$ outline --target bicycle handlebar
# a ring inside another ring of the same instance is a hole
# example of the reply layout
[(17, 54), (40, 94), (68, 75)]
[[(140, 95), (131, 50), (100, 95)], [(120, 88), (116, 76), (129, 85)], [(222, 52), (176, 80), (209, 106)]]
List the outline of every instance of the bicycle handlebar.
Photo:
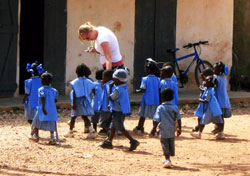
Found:
[(188, 44), (183, 46), (183, 48), (189, 48), (197, 46), (201, 44), (205, 44), (203, 45), (208, 44), (208, 41), (200, 41), (196, 43), (188, 43)]

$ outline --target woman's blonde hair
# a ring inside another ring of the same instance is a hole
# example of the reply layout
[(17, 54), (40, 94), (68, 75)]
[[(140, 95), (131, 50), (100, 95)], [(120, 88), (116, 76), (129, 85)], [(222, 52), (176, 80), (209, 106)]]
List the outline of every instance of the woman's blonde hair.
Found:
[(79, 38), (82, 42), (81, 34), (88, 34), (90, 30), (94, 28), (94, 26), (89, 22), (87, 22), (85, 23), (79, 27), (78, 31), (79, 35)]

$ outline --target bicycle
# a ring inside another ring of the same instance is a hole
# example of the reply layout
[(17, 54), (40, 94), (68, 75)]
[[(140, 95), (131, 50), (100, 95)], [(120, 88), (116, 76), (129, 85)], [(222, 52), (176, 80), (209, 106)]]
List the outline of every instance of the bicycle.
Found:
[[(193, 47), (194, 51), (193, 53), (180, 57), (176, 58), (175, 53), (180, 49), (178, 48), (168, 49), (167, 52), (171, 53), (174, 57), (175, 73), (177, 77), (177, 78), (181, 84), (179, 87), (182, 88), (184, 87), (184, 83), (185, 85), (188, 81), (188, 72), (189, 72), (192, 65), (196, 62), (195, 70), (194, 75), (195, 73), (195, 79), (198, 86), (200, 86), (202, 81), (200, 76), (204, 69), (209, 68), (213, 69), (213, 65), (209, 62), (200, 58), (199, 55), (201, 54), (201, 50), (200, 45), (207, 45), (208, 43), (208, 41), (200, 41), (196, 43), (188, 43), (188, 44), (183, 46), (183, 48), (187, 48), (188, 49), (192, 47)], [(178, 62), (182, 60), (187, 58), (191, 57), (194, 56), (193, 60), (191, 62), (188, 67), (184, 70), (181, 70), (179, 65)], [(198, 53), (198, 47), (200, 51)]]

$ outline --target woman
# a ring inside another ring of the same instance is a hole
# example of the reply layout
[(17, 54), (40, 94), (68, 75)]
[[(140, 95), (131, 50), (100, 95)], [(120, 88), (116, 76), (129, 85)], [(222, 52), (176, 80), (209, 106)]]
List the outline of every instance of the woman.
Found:
[(87, 48), (86, 52), (91, 53), (100, 53), (100, 61), (104, 69), (112, 69), (119, 68), (123, 67), (123, 60), (121, 55), (119, 46), (118, 41), (116, 37), (112, 31), (105, 27), (101, 26), (97, 27), (93, 26), (90, 22), (86, 22), (86, 23), (80, 26), (79, 29), (79, 38), (82, 42), (84, 40), (91, 41), (95, 41), (95, 45)]

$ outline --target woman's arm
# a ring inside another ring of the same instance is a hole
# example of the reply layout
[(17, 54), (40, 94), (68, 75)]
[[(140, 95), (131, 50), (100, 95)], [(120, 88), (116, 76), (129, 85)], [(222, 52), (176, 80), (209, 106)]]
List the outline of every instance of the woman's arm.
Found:
[(104, 42), (100, 44), (102, 45), (101, 46), (104, 52), (104, 53), (106, 60), (106, 69), (109, 70), (107, 69), (112, 69), (112, 59), (109, 43), (108, 42)]

